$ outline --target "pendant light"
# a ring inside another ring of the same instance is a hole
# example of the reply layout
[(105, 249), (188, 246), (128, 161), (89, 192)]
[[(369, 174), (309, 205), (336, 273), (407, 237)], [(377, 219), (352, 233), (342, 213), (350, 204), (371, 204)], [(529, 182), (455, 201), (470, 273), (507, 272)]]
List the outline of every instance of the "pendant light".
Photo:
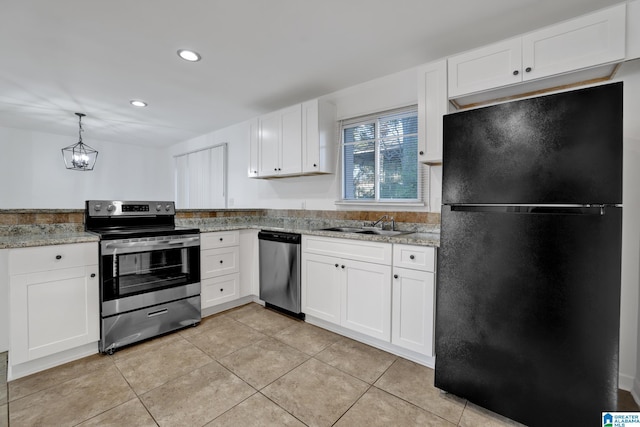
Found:
[(79, 141), (75, 144), (62, 149), (62, 153), (66, 168), (71, 170), (82, 171), (86, 171), (93, 170), (97, 157), (98, 151), (83, 143), (82, 138), (82, 134), (83, 130), (81, 121), (85, 114), (81, 113), (75, 113), (79, 119)]

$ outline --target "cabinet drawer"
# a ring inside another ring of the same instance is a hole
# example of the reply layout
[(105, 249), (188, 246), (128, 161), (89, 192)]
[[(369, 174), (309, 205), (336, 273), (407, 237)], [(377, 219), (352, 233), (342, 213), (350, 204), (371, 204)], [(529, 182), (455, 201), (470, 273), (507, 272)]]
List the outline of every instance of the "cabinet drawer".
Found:
[(225, 302), (232, 301), (239, 298), (239, 274), (232, 274), (223, 276), (205, 279), (201, 281), (201, 298), (202, 308), (208, 308)]
[(303, 252), (329, 256), (345, 258), (354, 260), (382, 264), (391, 265), (392, 255), (392, 245), (388, 243), (383, 243), (355, 240), (309, 236), (303, 236), (302, 242), (303, 246), (302, 248)]
[(201, 249), (209, 249), (226, 247), (239, 245), (239, 233), (238, 229), (233, 231), (226, 231), (206, 233), (201, 233)]
[(400, 267), (433, 272), (435, 271), (435, 249), (434, 247), (393, 244), (393, 259), (394, 267)]
[(202, 279), (224, 275), (239, 272), (239, 247), (235, 246), (234, 247), (226, 248), (212, 249), (201, 251), (201, 277)]
[(87, 265), (98, 265), (98, 242), (87, 243), (45, 246), (25, 248), (10, 249), (9, 254), (9, 274), (12, 275), (44, 271), (47, 271), (86, 266)]

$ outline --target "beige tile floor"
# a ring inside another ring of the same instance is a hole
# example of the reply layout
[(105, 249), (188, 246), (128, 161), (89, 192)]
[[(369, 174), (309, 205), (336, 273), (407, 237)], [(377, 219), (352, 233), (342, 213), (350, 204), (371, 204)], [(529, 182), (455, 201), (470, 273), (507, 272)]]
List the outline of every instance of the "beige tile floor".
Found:
[[(39, 426), (333, 426), (512, 426), (517, 424), (464, 401), (441, 393), (433, 387), (433, 370), (253, 304), (206, 318), (198, 327), (184, 330), (122, 350), (111, 356), (96, 355), (10, 382), (7, 393), (0, 380), (0, 427), (7, 427), (7, 416), (12, 427)], [(622, 395), (628, 410), (638, 410), (630, 396)], [(6, 367), (6, 353), (0, 356), (1, 366)]]

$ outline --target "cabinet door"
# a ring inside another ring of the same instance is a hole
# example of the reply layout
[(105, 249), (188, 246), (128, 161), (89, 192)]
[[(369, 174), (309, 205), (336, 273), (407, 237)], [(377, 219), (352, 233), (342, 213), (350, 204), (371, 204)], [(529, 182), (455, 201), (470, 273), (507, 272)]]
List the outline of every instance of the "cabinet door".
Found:
[(233, 301), (239, 298), (239, 274), (239, 273), (204, 279), (201, 281), (201, 304), (203, 309), (217, 305), (226, 302)]
[(626, 35), (625, 4), (594, 13), (525, 35), (522, 39), (522, 56), (523, 80), (530, 80), (618, 61), (625, 59), (625, 39)]
[(302, 103), (302, 171), (306, 173), (312, 173), (320, 171), (320, 146), (319, 123), (319, 107), (318, 100), (314, 100)]
[(259, 134), (258, 138), (259, 144), (259, 161), (258, 174), (260, 177), (273, 176), (278, 174), (279, 163), (279, 157), (281, 126), (280, 112), (275, 112), (259, 118)]
[(248, 124), (248, 130), (249, 152), (249, 162), (247, 174), (249, 178), (254, 178), (258, 177), (259, 157), (259, 147), (258, 142), (259, 128), (258, 119), (253, 119)]
[(340, 280), (340, 259), (314, 254), (303, 254), (302, 259), (302, 310), (305, 314), (319, 318), (335, 324), (340, 324), (340, 307), (341, 303)]
[(348, 260), (341, 260), (342, 290), (341, 325), (352, 330), (386, 341), (390, 341), (391, 329), (391, 266)]
[(428, 356), (433, 356), (434, 322), (434, 273), (400, 268), (394, 268), (393, 285), (392, 330), (392, 343)]
[(302, 109), (301, 104), (299, 104), (281, 111), (281, 128), (280, 165), (278, 168), (278, 174), (282, 175), (297, 174), (302, 173)]
[(443, 133), (442, 118), (448, 111), (447, 86), (447, 60), (443, 60), (418, 68), (418, 139), (419, 161), (427, 163), (442, 163), (442, 153)]
[(63, 351), (99, 340), (99, 316), (98, 265), (81, 267), (10, 276), (10, 326), (11, 354), (12, 364), (18, 364)]
[(521, 37), (497, 43), (448, 58), (448, 87), (449, 97), (453, 97), (486, 90), (521, 82), (521, 66), (522, 52)]

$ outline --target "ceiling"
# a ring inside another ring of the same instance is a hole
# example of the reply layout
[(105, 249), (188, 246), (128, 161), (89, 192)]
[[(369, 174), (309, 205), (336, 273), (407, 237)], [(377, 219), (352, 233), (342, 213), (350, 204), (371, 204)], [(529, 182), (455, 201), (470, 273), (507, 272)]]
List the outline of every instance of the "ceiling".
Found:
[[(85, 143), (97, 140), (157, 147), (164, 147), (268, 112), (453, 54), (522, 33), (616, 3), (622, 0), (191, 0), (0, 0), (0, 126), (66, 135), (77, 139), (77, 111), (87, 114), (83, 121)], [(199, 63), (187, 63), (175, 54), (181, 48), (196, 49), (203, 57)], [(133, 108), (128, 102), (139, 98), (149, 103), (147, 108)]]

